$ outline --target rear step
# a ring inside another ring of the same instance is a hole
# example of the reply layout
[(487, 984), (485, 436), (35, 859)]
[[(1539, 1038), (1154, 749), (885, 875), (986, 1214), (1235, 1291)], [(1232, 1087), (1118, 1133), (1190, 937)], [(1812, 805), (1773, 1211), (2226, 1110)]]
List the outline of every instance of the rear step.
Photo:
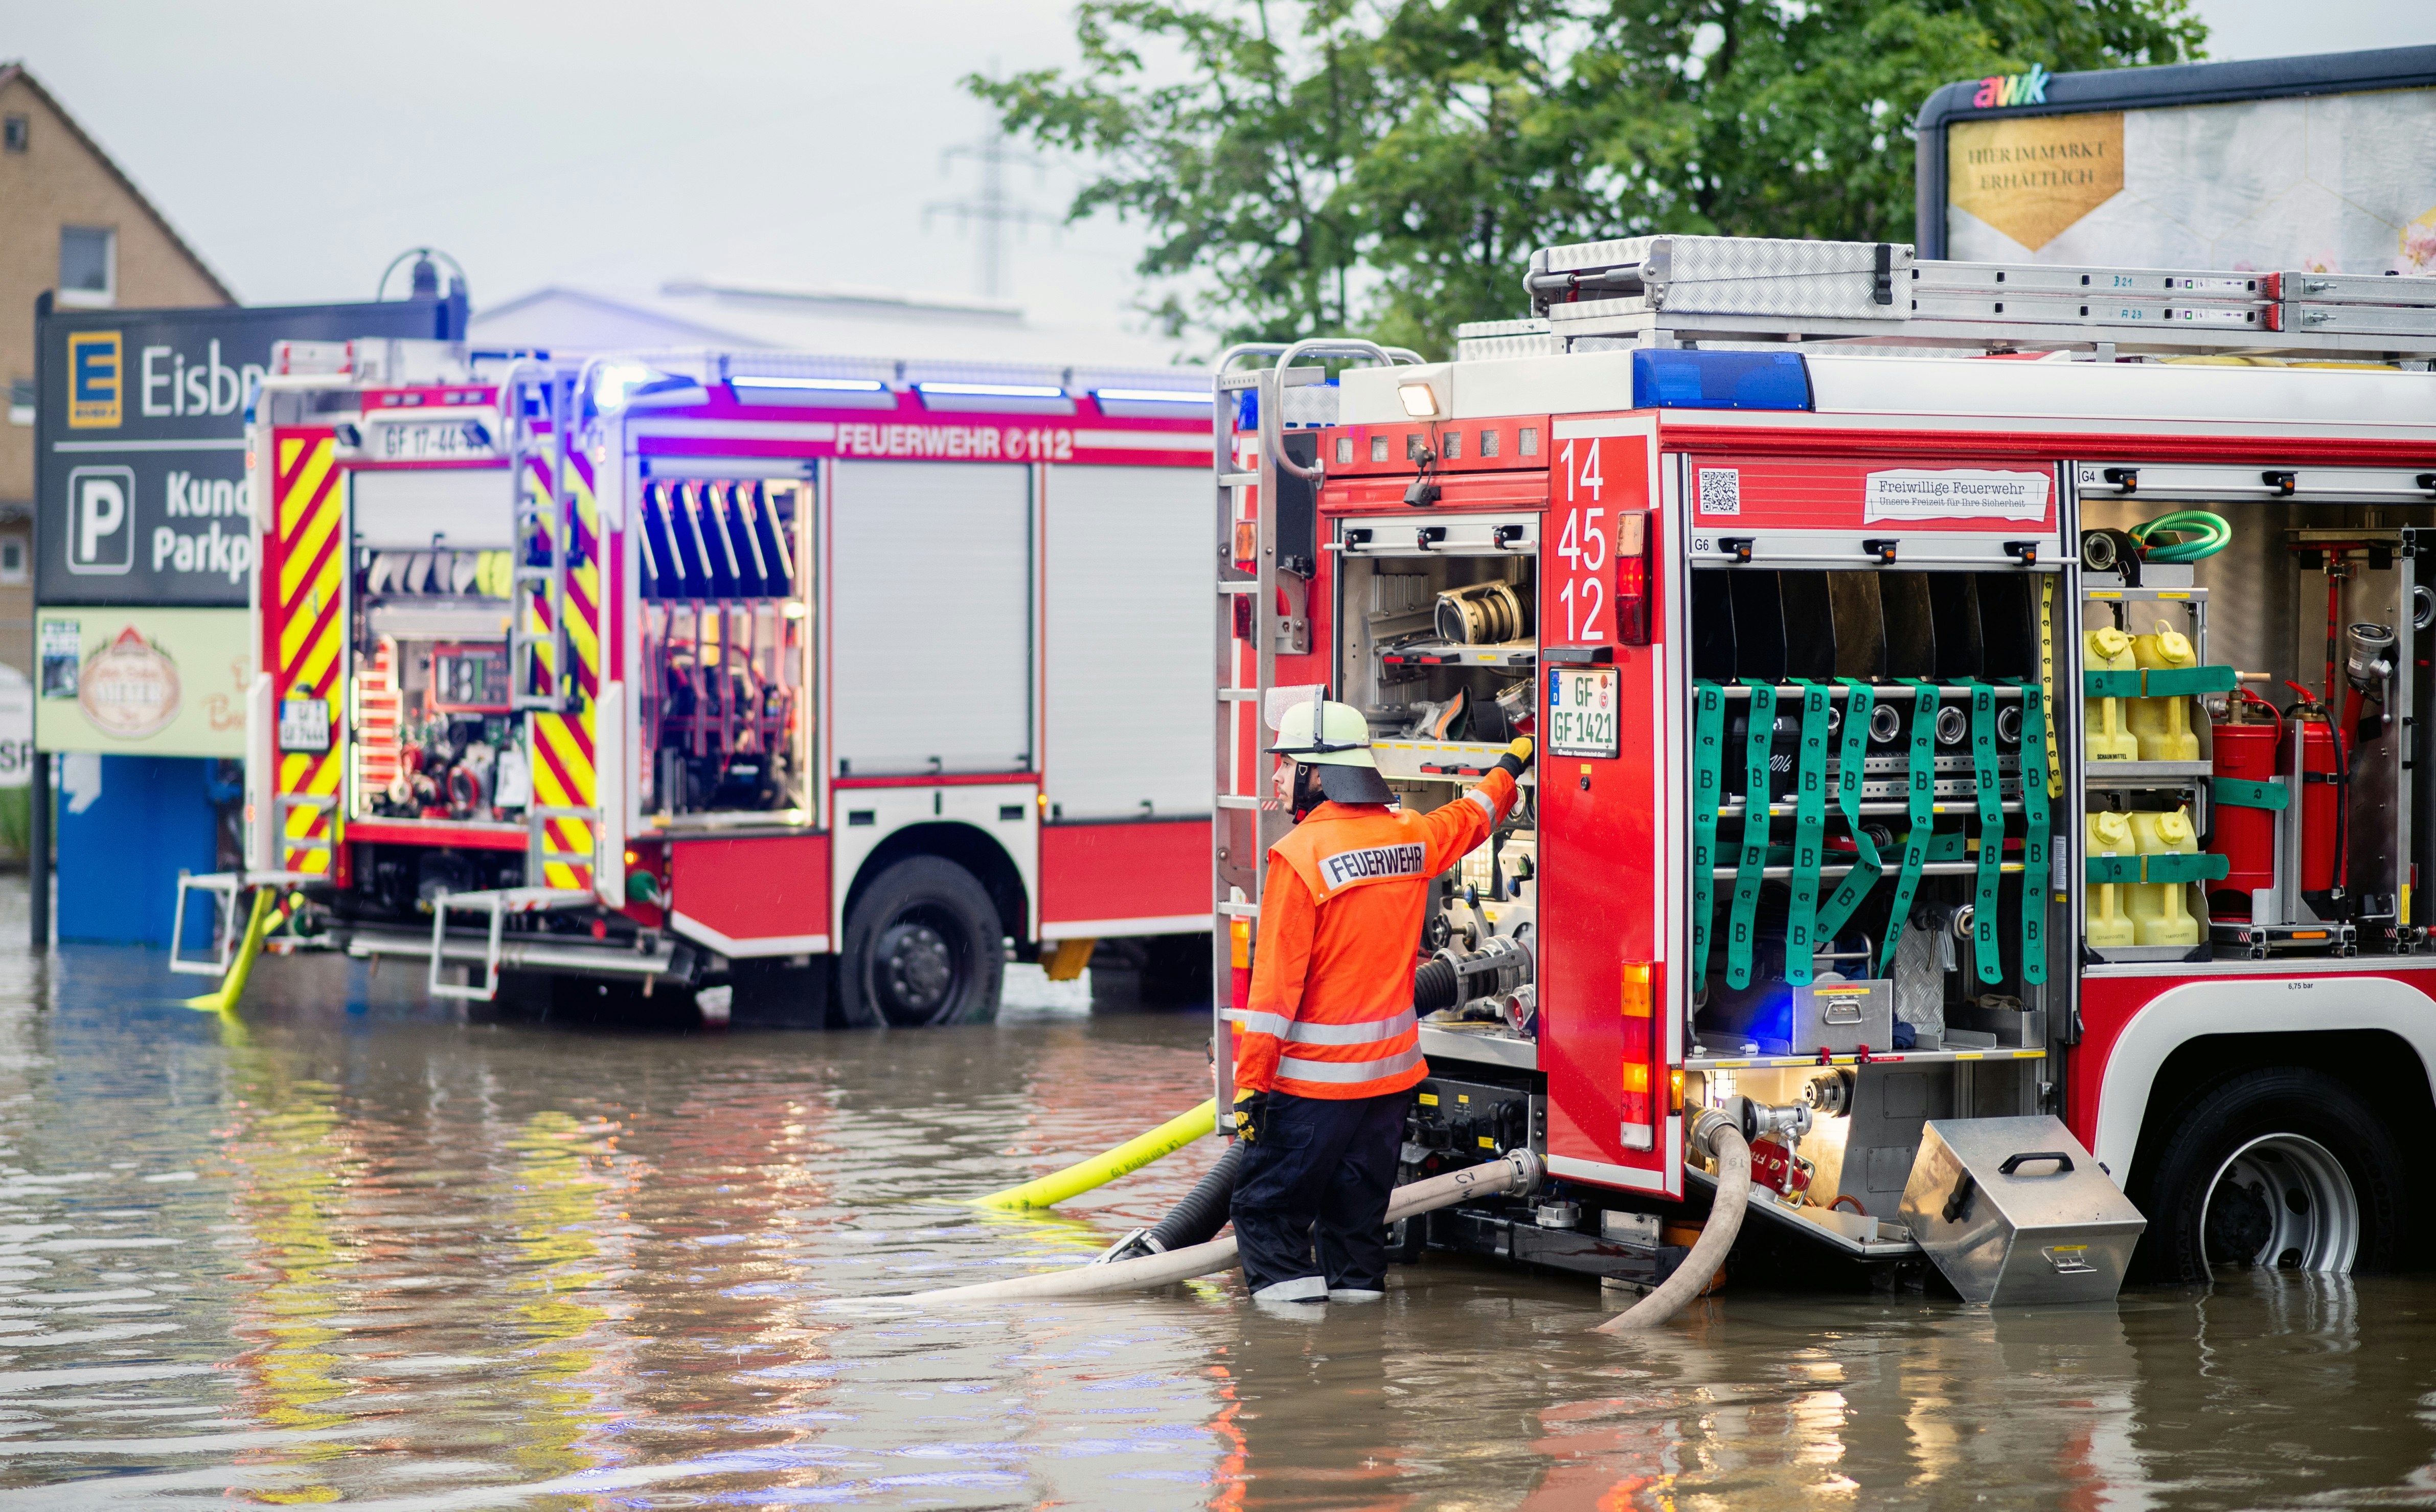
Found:
[[(489, 1002), (496, 997), (502, 956), (502, 934), (506, 917), (591, 907), (594, 895), (587, 889), (559, 889), (545, 887), (515, 887), (454, 894), (441, 893), (432, 898), (433, 921), (428, 956), (427, 990), (431, 996)], [(488, 917), (486, 946), (480, 959), (483, 970), (481, 985), (459, 985), (442, 981), (446, 957), (446, 926), (451, 910), (484, 912)]]

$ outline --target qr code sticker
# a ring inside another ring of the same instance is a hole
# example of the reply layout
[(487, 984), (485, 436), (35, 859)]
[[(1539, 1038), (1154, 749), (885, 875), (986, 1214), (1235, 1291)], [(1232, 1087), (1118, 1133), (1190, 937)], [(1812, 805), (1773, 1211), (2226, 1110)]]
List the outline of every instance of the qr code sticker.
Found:
[(1697, 470), (1696, 488), (1698, 513), (1703, 515), (1739, 515), (1739, 471), (1731, 468), (1702, 468)]

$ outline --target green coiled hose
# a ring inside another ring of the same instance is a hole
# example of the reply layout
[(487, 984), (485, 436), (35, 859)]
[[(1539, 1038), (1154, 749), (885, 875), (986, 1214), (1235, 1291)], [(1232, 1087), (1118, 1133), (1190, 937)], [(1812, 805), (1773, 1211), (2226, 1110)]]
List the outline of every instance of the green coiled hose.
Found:
[[(2228, 545), (2232, 537), (2231, 526), (2222, 516), (2203, 510), (2186, 510), (2168, 513), (2132, 528), (2129, 533), (2141, 545), (2146, 561), (2161, 563), (2191, 563), (2217, 554)], [(2180, 536), (2197, 532), (2189, 538), (2153, 546), (2149, 543), (2152, 532), (2170, 531)]]

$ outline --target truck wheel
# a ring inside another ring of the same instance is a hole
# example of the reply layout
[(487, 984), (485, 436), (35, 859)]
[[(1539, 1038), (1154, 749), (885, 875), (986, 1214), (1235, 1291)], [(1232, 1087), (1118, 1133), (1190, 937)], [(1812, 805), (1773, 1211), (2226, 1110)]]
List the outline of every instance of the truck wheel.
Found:
[(994, 904), (979, 882), (962, 867), (933, 857), (914, 857), (892, 865), (869, 885), (848, 913), (839, 965), (839, 1001), (843, 1018), (853, 1027), (913, 1027), (981, 1021), (993, 1016), (999, 1003), (1003, 971), (1002, 928)]
[(2136, 1202), (2150, 1221), (2141, 1245), (2146, 1270), (2159, 1280), (2185, 1284), (2208, 1281), (2216, 1266), (2253, 1265), (2343, 1274), (2392, 1269), (2404, 1227), (2405, 1168), (2400, 1151), (2379, 1114), (2341, 1082), (2315, 1070), (2287, 1068), (2248, 1071), (2204, 1091), (2175, 1115), (2170, 1137)]

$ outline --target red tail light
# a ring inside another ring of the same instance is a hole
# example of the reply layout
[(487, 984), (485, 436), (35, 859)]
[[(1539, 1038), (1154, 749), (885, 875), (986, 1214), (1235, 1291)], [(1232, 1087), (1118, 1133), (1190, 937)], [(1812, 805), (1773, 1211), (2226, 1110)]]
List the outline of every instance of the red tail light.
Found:
[(1617, 522), (1614, 605), (1618, 643), (1644, 647), (1651, 643), (1652, 552), (1653, 523), (1650, 511), (1622, 511)]

